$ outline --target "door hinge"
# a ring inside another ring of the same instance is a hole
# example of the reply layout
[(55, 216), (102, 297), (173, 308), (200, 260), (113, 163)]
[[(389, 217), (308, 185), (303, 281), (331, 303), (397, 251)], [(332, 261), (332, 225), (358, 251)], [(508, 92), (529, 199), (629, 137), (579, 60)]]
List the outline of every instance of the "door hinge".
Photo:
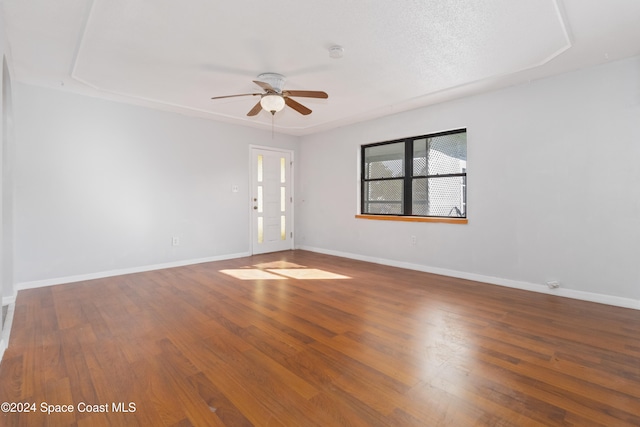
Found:
[(290, 232), (290, 238), (293, 238), (293, 232)]

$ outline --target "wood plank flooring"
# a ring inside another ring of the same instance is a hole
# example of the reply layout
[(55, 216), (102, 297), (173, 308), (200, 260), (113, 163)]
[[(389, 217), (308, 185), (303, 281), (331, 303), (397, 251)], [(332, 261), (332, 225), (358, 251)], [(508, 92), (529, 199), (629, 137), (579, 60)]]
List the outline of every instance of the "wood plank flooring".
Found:
[(0, 367), (0, 402), (15, 402), (13, 409), (36, 409), (30, 412), (0, 412), (1, 426), (554, 426), (640, 426), (640, 312), (300, 251), (290, 251), (23, 291), (18, 294), (10, 343)]

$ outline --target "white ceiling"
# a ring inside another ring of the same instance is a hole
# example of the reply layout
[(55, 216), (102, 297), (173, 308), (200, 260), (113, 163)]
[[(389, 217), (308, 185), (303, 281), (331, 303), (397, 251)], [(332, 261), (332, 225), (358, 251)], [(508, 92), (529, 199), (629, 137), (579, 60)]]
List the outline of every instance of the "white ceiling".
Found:
[[(208, 0), (3, 0), (2, 11), (10, 48), (9, 53), (13, 80), (259, 128), (271, 128), (272, 116), (264, 111), (252, 118), (245, 115), (257, 101), (253, 96), (211, 101), (212, 96), (261, 92), (253, 82), (260, 73), (275, 72), (286, 76), (285, 90), (326, 90), (330, 99), (295, 98), (314, 112), (306, 117), (288, 108), (274, 115), (275, 131), (296, 135), (304, 135), (492, 89), (508, 86), (608, 61), (640, 54), (640, 0), (331, 0), (308, 2), (293, 0), (248, 0), (235, 2)], [(328, 49), (334, 45), (344, 46), (344, 58), (330, 59)]]

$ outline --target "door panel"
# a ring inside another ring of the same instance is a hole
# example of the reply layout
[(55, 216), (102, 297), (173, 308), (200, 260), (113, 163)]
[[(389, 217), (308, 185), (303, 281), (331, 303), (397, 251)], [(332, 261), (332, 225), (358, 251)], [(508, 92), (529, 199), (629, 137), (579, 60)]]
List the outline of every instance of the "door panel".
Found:
[(252, 206), (252, 253), (257, 254), (292, 249), (292, 229), (293, 219), (291, 192), (292, 185), (291, 180), (291, 152), (252, 148)]

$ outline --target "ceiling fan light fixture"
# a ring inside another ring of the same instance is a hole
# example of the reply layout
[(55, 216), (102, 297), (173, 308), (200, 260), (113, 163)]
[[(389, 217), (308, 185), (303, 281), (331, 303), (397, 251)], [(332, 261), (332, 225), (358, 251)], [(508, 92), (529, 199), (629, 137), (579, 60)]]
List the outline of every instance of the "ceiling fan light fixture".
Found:
[(284, 108), (285, 104), (285, 100), (281, 95), (277, 94), (268, 94), (261, 97), (260, 103), (263, 109), (273, 114), (280, 111)]

